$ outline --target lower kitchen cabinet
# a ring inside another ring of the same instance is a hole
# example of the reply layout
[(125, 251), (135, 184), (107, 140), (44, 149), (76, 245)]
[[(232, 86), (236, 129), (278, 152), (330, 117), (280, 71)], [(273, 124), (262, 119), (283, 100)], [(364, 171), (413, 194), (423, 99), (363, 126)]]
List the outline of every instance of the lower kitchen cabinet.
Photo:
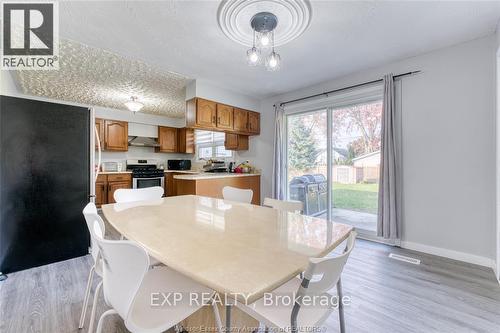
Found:
[(132, 178), (130, 173), (114, 173), (112, 174), (99, 174), (96, 181), (95, 194), (95, 203), (97, 207), (99, 207), (104, 204), (115, 203), (113, 196), (116, 190), (122, 188), (126, 189), (128, 188), (132, 188)]

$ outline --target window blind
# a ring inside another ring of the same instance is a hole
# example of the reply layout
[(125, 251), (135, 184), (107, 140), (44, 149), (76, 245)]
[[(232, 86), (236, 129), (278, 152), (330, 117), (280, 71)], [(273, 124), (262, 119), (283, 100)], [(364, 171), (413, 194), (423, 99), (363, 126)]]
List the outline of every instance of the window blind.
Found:
[(223, 144), (225, 140), (225, 134), (222, 132), (216, 132), (200, 130), (195, 130), (195, 144), (201, 147), (206, 146), (211, 146), (215, 144)]

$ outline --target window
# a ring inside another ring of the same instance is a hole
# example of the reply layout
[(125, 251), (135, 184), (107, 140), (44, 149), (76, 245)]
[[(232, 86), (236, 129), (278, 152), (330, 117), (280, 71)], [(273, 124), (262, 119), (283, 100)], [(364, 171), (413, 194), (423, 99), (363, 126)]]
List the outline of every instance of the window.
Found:
[(216, 132), (199, 130), (195, 130), (195, 138), (196, 150), (198, 155), (198, 159), (223, 158), (229, 158), (233, 157), (233, 152), (225, 149), (224, 143), (225, 139), (225, 133), (221, 132)]

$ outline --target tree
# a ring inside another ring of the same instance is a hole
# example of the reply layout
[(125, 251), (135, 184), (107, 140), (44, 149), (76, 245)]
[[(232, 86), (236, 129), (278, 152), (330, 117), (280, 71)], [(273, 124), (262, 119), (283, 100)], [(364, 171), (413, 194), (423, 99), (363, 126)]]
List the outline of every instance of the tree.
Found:
[(313, 133), (314, 121), (310, 126), (306, 126), (303, 121), (302, 122), (299, 116), (291, 121), (291, 130), (289, 142), (289, 163), (292, 168), (298, 171), (304, 171), (309, 170), (315, 167), (317, 158), (321, 151), (317, 148)]
[(334, 111), (334, 125), (345, 127), (347, 132), (353, 131), (358, 131), (362, 136), (351, 144), (356, 156), (365, 154), (380, 150), (381, 143), (380, 138), (382, 107), (382, 102), (372, 103), (352, 106), (339, 109)]

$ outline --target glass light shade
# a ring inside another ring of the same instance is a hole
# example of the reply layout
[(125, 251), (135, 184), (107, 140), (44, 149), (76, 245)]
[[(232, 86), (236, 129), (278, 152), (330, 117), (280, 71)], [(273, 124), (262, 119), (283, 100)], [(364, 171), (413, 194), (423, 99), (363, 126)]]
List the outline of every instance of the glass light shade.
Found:
[(260, 61), (261, 57), (260, 50), (255, 47), (253, 47), (247, 51), (247, 61), (249, 65), (254, 66), (258, 65)]
[(144, 105), (142, 103), (138, 102), (136, 98), (132, 97), (131, 101), (124, 103), (125, 105), (129, 110), (133, 112), (137, 112), (142, 109)]
[(272, 32), (264, 32), (260, 33), (257, 33), (257, 45), (263, 48), (267, 48), (271, 46), (272, 42)]
[(266, 69), (269, 71), (275, 71), (279, 69), (280, 68), (281, 62), (280, 55), (278, 54), (273, 51), (266, 59)]

